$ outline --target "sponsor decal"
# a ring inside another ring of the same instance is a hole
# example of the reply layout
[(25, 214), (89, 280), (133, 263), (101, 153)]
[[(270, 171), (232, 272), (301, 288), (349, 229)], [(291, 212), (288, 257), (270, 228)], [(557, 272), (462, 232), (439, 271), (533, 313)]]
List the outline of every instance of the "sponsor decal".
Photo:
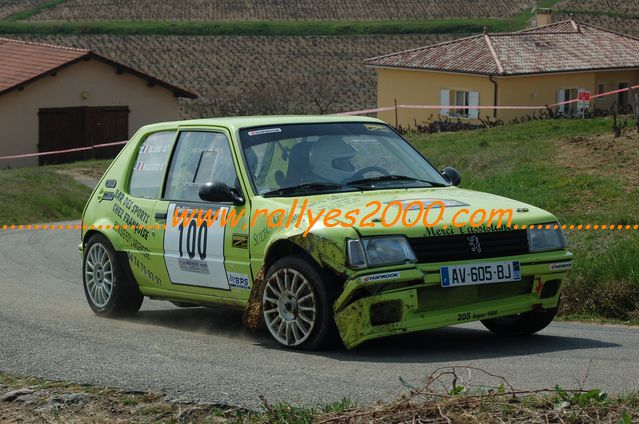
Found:
[[(400, 199), (394, 200), (401, 202), (404, 208), (408, 208), (409, 204), (410, 206), (410, 210), (416, 210), (420, 209), (418, 205), (411, 205), (410, 204), (414, 202), (422, 202), (425, 208), (431, 207), (431, 209), (436, 209), (441, 208), (442, 203), (446, 207), (453, 207), (470, 206), (463, 202), (457, 200), (451, 199), (422, 198), (413, 198), (411, 199)], [(387, 204), (392, 202), (390, 201), (384, 203)]]
[(146, 162), (141, 161), (137, 161), (134, 167), (135, 170), (140, 171), (155, 171), (155, 172), (164, 170), (164, 164), (162, 163)]
[(182, 271), (187, 272), (202, 274), (209, 274), (209, 270), (206, 262), (203, 262), (189, 259), (179, 258), (178, 260), (179, 266)]
[(386, 272), (388, 273), (383, 273), (370, 275), (362, 277), (361, 278), (360, 280), (365, 283), (367, 282), (380, 281), (386, 280), (395, 279), (400, 277), (400, 272)]
[(374, 124), (364, 124), (364, 126), (367, 130), (372, 131), (377, 131), (389, 133), (390, 131), (390, 129), (384, 125)]
[[(200, 219), (196, 217), (198, 210), (180, 204), (172, 203), (168, 205), (167, 217), (173, 217), (174, 225), (168, 225), (164, 233), (164, 260), (171, 283), (225, 290), (229, 290), (228, 281), (226, 274), (224, 251), (224, 228), (216, 225), (208, 226), (205, 219)], [(185, 214), (186, 218), (179, 219), (181, 213)], [(220, 208), (226, 210), (229, 208)]]
[(168, 152), (171, 146), (171, 144), (158, 145), (154, 145), (149, 143), (145, 143), (139, 149), (140, 153), (164, 153)]
[(281, 128), (267, 128), (269, 129), (265, 129), (250, 131), (249, 130), (248, 135), (251, 136), (261, 135), (275, 133), (280, 133), (282, 132)]
[(253, 234), (252, 238), (254, 246), (258, 246), (264, 242), (270, 234), (271, 233), (271, 229), (267, 226), (258, 232)]
[(563, 263), (555, 263), (550, 265), (549, 267), (551, 271), (560, 270), (567, 270), (572, 269), (572, 262), (565, 262)]
[(250, 285), (248, 275), (244, 274), (231, 272), (227, 272), (228, 283), (230, 287), (235, 288), (246, 289), (250, 289)]
[(247, 249), (248, 247), (248, 235), (246, 234), (232, 234), (232, 247), (236, 248)]

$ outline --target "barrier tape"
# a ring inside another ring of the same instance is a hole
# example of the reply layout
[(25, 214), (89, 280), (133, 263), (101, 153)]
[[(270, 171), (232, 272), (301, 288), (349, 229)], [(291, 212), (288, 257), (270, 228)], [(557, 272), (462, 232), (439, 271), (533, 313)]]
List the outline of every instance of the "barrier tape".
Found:
[(75, 152), (91, 150), (97, 148), (101, 148), (125, 144), (129, 141), (121, 141), (119, 142), (105, 143), (93, 145), (94, 146), (76, 148), (54, 151), (34, 153), (17, 155), (8, 156), (0, 157), (0, 160), (16, 159), (21, 158), (34, 157), (55, 155), (59, 154)]
[[(402, 109), (428, 109), (441, 110), (441, 109), (468, 110), (537, 110), (555, 107), (579, 102), (579, 98), (567, 101), (540, 106), (469, 106), (437, 105), (415, 105), (401, 104), (392, 106), (337, 113), (336, 115), (348, 116), (365, 114)], [(0, 160), (6, 160), (33, 157), (45, 156), (84, 151), (100, 148), (126, 144), (129, 141), (119, 141), (121, 142), (105, 143), (91, 146), (54, 151), (35, 153), (16, 155), (0, 157)], [(631, 87), (611, 91), (594, 95), (591, 95), (591, 99), (603, 97), (624, 92), (628, 92), (635, 89), (639, 89), (639, 84)]]
[[(579, 102), (579, 99), (568, 100), (547, 105), (527, 106), (465, 106), (443, 105), (416, 105), (400, 104), (393, 106), (362, 110), (337, 113), (337, 115), (342, 115), (346, 116), (353, 115), (357, 115), (400, 109), (432, 109), (439, 110), (443, 109), (466, 110), (482, 110), (486, 109), (493, 110), (537, 110), (561, 106)], [(591, 99), (593, 99), (624, 92), (628, 92), (634, 89), (639, 89), (639, 84), (631, 87), (615, 90), (594, 95), (591, 95)]]
[[(89, 225), (91, 226), (76, 224), (59, 224), (53, 223), (51, 224), (5, 224), (0, 226), (0, 230), (11, 231), (11, 232), (27, 230), (67, 230), (108, 229), (120, 229), (133, 231), (138, 230), (145, 229), (149, 230), (154, 229), (158, 230), (160, 229), (167, 230), (167, 224), (143, 225)], [(560, 226), (564, 230), (628, 230), (639, 231), (639, 224), (627, 224), (625, 225), (619, 224), (563, 224)], [(542, 225), (519, 225), (515, 224), (507, 228), (518, 229), (526, 229), (528, 226), (531, 229), (542, 229)], [(557, 223), (555, 228), (560, 227)]]

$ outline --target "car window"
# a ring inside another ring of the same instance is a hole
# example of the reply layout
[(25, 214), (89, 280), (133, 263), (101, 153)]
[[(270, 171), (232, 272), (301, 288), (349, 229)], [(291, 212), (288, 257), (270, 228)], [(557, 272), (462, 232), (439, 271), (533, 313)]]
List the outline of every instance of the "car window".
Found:
[[(417, 180), (430, 181), (434, 184), (447, 184), (439, 172), (431, 165), (411, 146), (388, 127), (381, 124), (355, 123), (328, 123), (324, 124), (298, 124), (267, 127), (250, 128), (240, 131), (240, 138), (247, 161), (247, 167), (258, 193), (263, 194), (282, 188), (315, 183), (344, 184), (349, 181), (387, 175), (405, 176)], [(406, 181), (387, 182), (387, 187), (406, 185)], [(248, 160), (249, 153), (254, 160)]]
[[(359, 135), (357, 136), (347, 136), (342, 138), (343, 142), (353, 149), (353, 153), (349, 161), (342, 161), (341, 164), (339, 158), (333, 161), (332, 166), (349, 172), (353, 172), (368, 167), (380, 167), (386, 169), (389, 173), (394, 174), (408, 173), (413, 175), (412, 171), (407, 172), (407, 167), (410, 165), (404, 161), (400, 152), (396, 153), (389, 149), (389, 138), (367, 136), (369, 135)], [(327, 175), (331, 170), (326, 170)], [(319, 148), (319, 144), (315, 145)], [(315, 152), (314, 149), (311, 153)]]
[(129, 186), (129, 191), (130, 195), (140, 198), (155, 199), (159, 198), (166, 165), (175, 136), (175, 131), (164, 131), (149, 135), (139, 147), (137, 157), (134, 163)]
[(188, 132), (181, 132), (177, 142), (176, 149), (170, 166), (164, 198), (173, 200), (192, 201), (200, 201), (199, 194), (199, 189), (208, 182), (223, 183), (235, 188), (238, 184), (237, 177), (228, 140), (224, 134), (214, 132), (190, 131)]

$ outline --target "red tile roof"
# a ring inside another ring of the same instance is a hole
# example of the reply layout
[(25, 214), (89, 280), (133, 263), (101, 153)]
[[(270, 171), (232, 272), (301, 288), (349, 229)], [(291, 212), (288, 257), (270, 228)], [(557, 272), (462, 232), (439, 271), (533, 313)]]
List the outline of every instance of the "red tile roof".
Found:
[(499, 33), (478, 35), (443, 43), (367, 59), (365, 63), (370, 66), (403, 68), (490, 75), (515, 75), (607, 69), (639, 68), (639, 39), (589, 25), (570, 20), (512, 33)]
[(83, 60), (96, 59), (112, 66), (123, 72), (127, 72), (156, 85), (161, 86), (174, 92), (177, 97), (197, 98), (197, 95), (184, 89), (160, 80), (145, 73), (128, 67), (89, 50), (65, 47), (39, 43), (0, 38), (0, 95), (10, 92), (38, 79), (54, 73), (63, 68)]

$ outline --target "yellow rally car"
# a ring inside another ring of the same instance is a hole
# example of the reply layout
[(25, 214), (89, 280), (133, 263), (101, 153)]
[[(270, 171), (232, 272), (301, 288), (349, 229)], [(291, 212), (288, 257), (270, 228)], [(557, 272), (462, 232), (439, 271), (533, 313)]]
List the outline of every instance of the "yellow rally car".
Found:
[(371, 118), (305, 117), (244, 117), (164, 123), (144, 127), (131, 139), (101, 179), (84, 210), (82, 241), (84, 288), (89, 305), (100, 316), (135, 314), (146, 296), (171, 301), (179, 306), (233, 305), (245, 309), (245, 324), (254, 328), (264, 324), (278, 344), (293, 348), (317, 349), (341, 340), (349, 349), (369, 339), (479, 320), (496, 334), (517, 335), (534, 333), (546, 327), (556, 315), (562, 282), (573, 262), (561, 229), (552, 214), (518, 201), (458, 188), (460, 176), (452, 167), (440, 172), (384, 122)]

